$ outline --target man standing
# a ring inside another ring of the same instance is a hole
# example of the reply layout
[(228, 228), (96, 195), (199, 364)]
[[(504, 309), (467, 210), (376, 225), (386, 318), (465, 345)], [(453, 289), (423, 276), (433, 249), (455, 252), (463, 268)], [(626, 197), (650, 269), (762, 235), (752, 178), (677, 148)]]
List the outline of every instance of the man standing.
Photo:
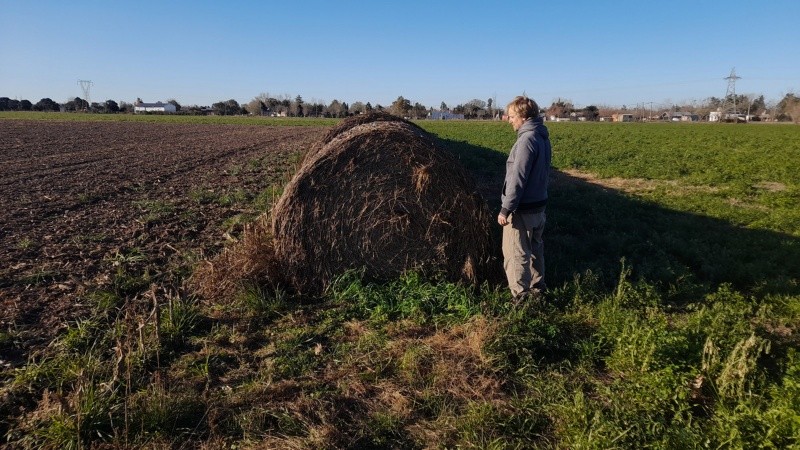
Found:
[(509, 154), (506, 164), (506, 172), (501, 201), (501, 210), (496, 221), (503, 227), (502, 249), (504, 260), (504, 268), (510, 289), (515, 301), (520, 301), (529, 296), (541, 296), (546, 289), (545, 281), (544, 248), (542, 236), (545, 224), (545, 209), (548, 197), (548, 181), (551, 162), (551, 145), (548, 131), (539, 114), (539, 108), (535, 101), (524, 96), (518, 96), (507, 105), (507, 119), (517, 133), (517, 139)]

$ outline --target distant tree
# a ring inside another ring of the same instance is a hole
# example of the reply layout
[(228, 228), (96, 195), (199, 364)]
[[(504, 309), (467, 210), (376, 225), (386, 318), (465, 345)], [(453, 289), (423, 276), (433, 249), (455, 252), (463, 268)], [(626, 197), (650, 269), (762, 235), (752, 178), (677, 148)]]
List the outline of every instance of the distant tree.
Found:
[(263, 115), (264, 112), (270, 110), (262, 100), (258, 98), (254, 98), (243, 107), (248, 111), (248, 113), (252, 115)]
[(365, 106), (365, 111), (368, 113), (373, 112), (374, 109), (370, 102), (367, 102)]
[(75, 98), (75, 99), (68, 103), (68, 104), (72, 103), (71, 104), (72, 109), (67, 108), (67, 110), (76, 111), (87, 111), (89, 108), (89, 103), (85, 100), (78, 97)]
[(706, 105), (709, 110), (716, 110), (722, 106), (723, 102), (723, 100), (719, 98), (712, 96), (713, 97), (709, 97), (706, 101)]
[(32, 104), (29, 100), (25, 99), (21, 100), (18, 107), (20, 111), (31, 111), (32, 108)]
[(181, 106), (175, 99), (171, 99), (167, 101), (168, 104), (172, 104), (176, 109), (176, 111), (181, 111)]
[(33, 106), (33, 109), (37, 111), (53, 111), (55, 112), (60, 111), (60, 107), (58, 103), (49, 98), (43, 98)]
[(327, 110), (331, 117), (341, 118), (346, 116), (347, 112), (346, 105), (342, 103), (335, 99), (328, 105)]
[(188, 105), (190, 106), (184, 106), (183, 109), (184, 114), (195, 115), (204, 115), (209, 108), (204, 106), (192, 105)]
[(493, 104), (493, 100), (494, 99), (490, 98), (488, 99), (487, 100), (487, 106), (490, 118), (494, 116), (492, 108)]
[(289, 111), (292, 116), (301, 117), (304, 115), (304, 111), (303, 100), (301, 96), (297, 95), (292, 103), (291, 103)]
[(751, 114), (759, 114), (767, 109), (765, 100), (763, 95), (758, 96), (760, 97), (755, 97), (750, 104), (750, 108)]
[(448, 107), (444, 101), (442, 101), (440, 105), (440, 111), (444, 111), (443, 112), (448, 110)]
[(485, 101), (478, 99), (473, 99), (466, 103), (468, 104), (470, 108), (485, 109), (487, 105)]
[(89, 111), (89, 102), (79, 97), (75, 97), (75, 110), (78, 111)]
[(124, 101), (120, 101), (119, 104), (119, 112), (122, 113), (130, 113), (134, 111), (134, 108), (133, 104)]
[(415, 102), (411, 110), (411, 113), (414, 118), (417, 119), (425, 118), (427, 115), (427, 108), (423, 105), (417, 102)]
[(351, 115), (362, 114), (366, 113), (366, 107), (364, 103), (359, 101), (355, 101), (357, 102), (352, 103), (349, 108), (348, 111)]
[(272, 110), (276, 110), (280, 107), (284, 106), (282, 101), (278, 99), (270, 97), (268, 97), (264, 102), (266, 106)]
[(735, 103), (736, 111), (739, 113), (745, 113), (750, 103), (749, 97), (745, 94), (740, 94), (735, 96), (731, 95), (726, 97), (726, 101), (732, 108)]
[(9, 102), (9, 109), (13, 111), (18, 111), (19, 109), (19, 107), (20, 101), (15, 99), (10, 99)]
[[(573, 103), (569, 100), (558, 98), (556, 101), (552, 102), (550, 107), (546, 111), (547, 116), (553, 116), (557, 118), (561, 118), (568, 117), (574, 110)], [(625, 108), (623, 105), (623, 111)]]
[(226, 106), (224, 102), (216, 102), (211, 105), (212, 109), (216, 115), (225, 115), (226, 113)]
[(407, 116), (412, 107), (411, 106), (410, 101), (406, 99), (401, 96), (399, 96), (392, 104), (390, 107), (390, 111), (391, 113), (400, 117), (404, 117)]
[(110, 99), (105, 101), (105, 112), (108, 113), (118, 113), (120, 109), (119, 106), (116, 101)]
[(242, 109), (236, 100), (232, 99), (223, 102), (219, 102), (212, 104), (212, 108), (215, 113), (219, 115), (238, 115), (242, 113)]
[(265, 92), (261, 92), (261, 93), (254, 97), (254, 100), (258, 100), (267, 105), (269, 104), (269, 97), (270, 99), (269, 93)]
[(482, 100), (476, 99), (472, 99), (464, 105), (465, 111), (468, 116), (473, 118), (477, 118), (480, 111), (486, 109), (486, 103)]
[(283, 111), (287, 111), (290, 103), (287, 99), (284, 104), (281, 100), (272, 97), (266, 92), (262, 92), (256, 96), (249, 102), (245, 105), (243, 105), (244, 109), (250, 114), (255, 115), (268, 115), (271, 113), (277, 113)]
[(0, 97), (0, 111), (6, 111), (10, 110), (10, 98), (8, 97)]
[(597, 106), (591, 105), (586, 107), (585, 107), (583, 111), (587, 121), (597, 121), (599, 117), (599, 109)]
[(314, 117), (318, 117), (325, 116), (326, 112), (326, 108), (324, 104), (322, 104), (320, 100), (313, 99), (309, 102), (304, 103), (304, 112), (305, 116)]

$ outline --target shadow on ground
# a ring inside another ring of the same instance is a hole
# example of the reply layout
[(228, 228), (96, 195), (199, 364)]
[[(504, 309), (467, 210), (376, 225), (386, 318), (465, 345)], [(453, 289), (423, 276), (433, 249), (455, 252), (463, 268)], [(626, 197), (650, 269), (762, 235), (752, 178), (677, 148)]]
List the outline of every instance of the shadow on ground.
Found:
[[(764, 230), (745, 229), (715, 218), (668, 209), (636, 198), (623, 192), (590, 183), (554, 169), (552, 173), (545, 234), (548, 286), (560, 286), (589, 271), (598, 276), (604, 285), (613, 286), (618, 280), (623, 259), (632, 272), (633, 279), (642, 279), (667, 289), (675, 295), (671, 300), (680, 301), (682, 296), (695, 296), (722, 283), (729, 283), (739, 290), (761, 295), (770, 294), (799, 295), (800, 288), (800, 239), (790, 235)], [(499, 199), (505, 167), (506, 155), (487, 148), (475, 146), (461, 141), (441, 140), (474, 175), (494, 217), (499, 210)], [(500, 227), (492, 223), (493, 232), (499, 243)]]

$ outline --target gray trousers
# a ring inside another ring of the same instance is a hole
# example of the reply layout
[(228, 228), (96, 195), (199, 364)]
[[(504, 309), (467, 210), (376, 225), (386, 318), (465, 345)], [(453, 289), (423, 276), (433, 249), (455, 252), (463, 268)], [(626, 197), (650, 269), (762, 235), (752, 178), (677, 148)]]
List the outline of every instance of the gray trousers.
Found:
[(524, 213), (516, 212), (511, 215), (511, 223), (503, 228), (502, 249), (504, 260), (504, 268), (511, 293), (515, 296), (528, 292), (545, 290), (544, 276), (545, 272), (543, 234), (546, 218), (545, 211), (535, 213)]

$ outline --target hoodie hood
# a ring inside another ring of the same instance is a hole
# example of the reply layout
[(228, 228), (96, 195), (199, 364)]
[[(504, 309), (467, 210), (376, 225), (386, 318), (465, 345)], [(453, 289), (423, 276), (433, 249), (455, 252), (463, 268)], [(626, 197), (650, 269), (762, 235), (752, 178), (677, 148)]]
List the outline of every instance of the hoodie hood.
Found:
[(545, 139), (549, 139), (549, 132), (546, 126), (544, 126), (543, 119), (541, 116), (536, 118), (530, 118), (525, 121), (520, 127), (517, 131), (518, 136), (524, 132), (535, 131), (537, 134)]

